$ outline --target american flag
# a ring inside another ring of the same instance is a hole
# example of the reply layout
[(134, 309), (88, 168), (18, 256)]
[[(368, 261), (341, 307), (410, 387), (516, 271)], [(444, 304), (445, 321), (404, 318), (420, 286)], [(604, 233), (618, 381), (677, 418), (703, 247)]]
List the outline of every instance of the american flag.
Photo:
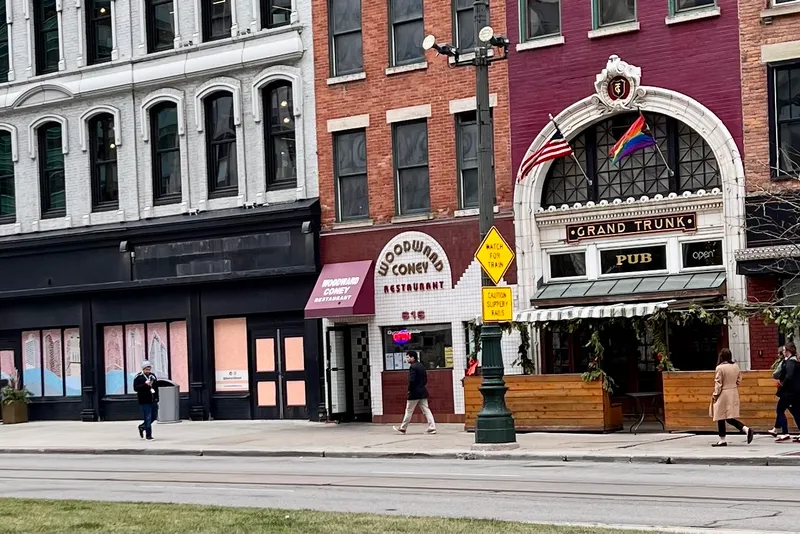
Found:
[(573, 151), (558, 127), (556, 132), (547, 143), (538, 150), (523, 160), (520, 168), (520, 172), (518, 182), (521, 182), (528, 173), (537, 165), (563, 157), (572, 155)]

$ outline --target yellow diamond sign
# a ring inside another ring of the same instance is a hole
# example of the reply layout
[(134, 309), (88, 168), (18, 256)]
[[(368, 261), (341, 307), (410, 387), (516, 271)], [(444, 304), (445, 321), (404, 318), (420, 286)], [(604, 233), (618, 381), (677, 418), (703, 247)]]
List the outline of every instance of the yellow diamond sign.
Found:
[(515, 257), (514, 252), (498, 231), (494, 225), (487, 234), (474, 256), (489, 277), (497, 285), (509, 268), (511, 263)]

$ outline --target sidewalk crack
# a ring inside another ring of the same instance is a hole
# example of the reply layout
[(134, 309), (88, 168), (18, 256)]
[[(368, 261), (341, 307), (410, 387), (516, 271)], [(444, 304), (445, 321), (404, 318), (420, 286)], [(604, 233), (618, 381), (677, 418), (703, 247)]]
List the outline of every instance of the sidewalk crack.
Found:
[(720, 523), (726, 522), (730, 522), (737, 521), (735, 522), (759, 519), (774, 518), (780, 516), (784, 511), (779, 510), (771, 513), (756, 515), (738, 518), (731, 518), (715, 520), (705, 524), (698, 526), (692, 528), (716, 528), (722, 526)]
[(660, 443), (693, 437), (693, 435), (683, 435), (679, 436), (672, 436), (662, 439), (651, 441), (646, 442), (638, 443), (616, 447), (619, 449), (626, 449), (640, 446), (644, 445)]

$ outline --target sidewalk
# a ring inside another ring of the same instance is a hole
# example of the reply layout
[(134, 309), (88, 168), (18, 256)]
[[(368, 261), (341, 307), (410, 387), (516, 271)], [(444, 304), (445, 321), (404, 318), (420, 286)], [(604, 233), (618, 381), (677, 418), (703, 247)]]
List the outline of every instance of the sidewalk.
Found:
[(786, 443), (776, 444), (769, 435), (757, 435), (751, 445), (747, 445), (743, 435), (729, 435), (727, 448), (711, 448), (717, 436), (685, 434), (651, 433), (576, 434), (542, 433), (518, 434), (519, 449), (499, 452), (471, 451), (475, 435), (463, 431), (463, 425), (439, 425), (437, 435), (426, 435), (424, 425), (412, 425), (406, 435), (395, 433), (390, 426), (366, 424), (325, 424), (302, 421), (217, 421), (154, 425), (155, 442), (139, 440), (135, 421), (90, 423), (72, 422), (36, 422), (0, 427), (0, 453), (208, 455), (225, 456), (358, 457), (362, 458), (401, 457), (409, 456), (456, 459), (504, 459), (557, 461), (769, 465), (800, 465), (800, 444)]

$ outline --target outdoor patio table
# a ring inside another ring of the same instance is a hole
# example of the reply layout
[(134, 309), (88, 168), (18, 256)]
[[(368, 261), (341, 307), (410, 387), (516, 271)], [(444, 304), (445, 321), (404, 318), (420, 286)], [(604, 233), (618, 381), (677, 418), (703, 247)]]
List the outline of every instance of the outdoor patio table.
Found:
[(651, 399), (652, 414), (661, 425), (662, 429), (666, 429), (664, 423), (658, 416), (656, 403), (658, 399), (662, 394), (661, 392), (639, 392), (635, 393), (629, 393), (625, 395), (632, 398), (636, 401), (637, 416), (640, 418), (634, 425), (632, 425), (629, 431), (635, 433), (644, 421), (646, 415), (645, 402), (647, 399)]

